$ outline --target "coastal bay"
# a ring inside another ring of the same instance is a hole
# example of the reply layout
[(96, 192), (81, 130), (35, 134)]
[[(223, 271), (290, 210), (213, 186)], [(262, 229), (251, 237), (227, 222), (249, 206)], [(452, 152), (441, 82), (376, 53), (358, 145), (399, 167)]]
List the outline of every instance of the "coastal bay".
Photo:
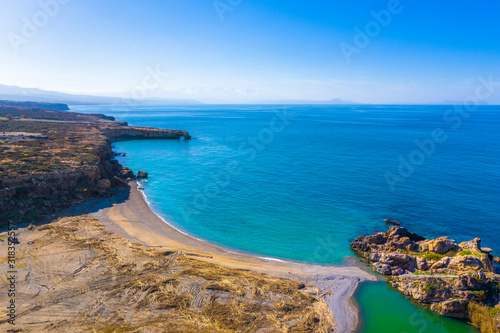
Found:
[[(317, 287), (318, 304), (328, 305), (338, 331), (352, 332), (356, 330), (377, 331), (376, 322), (368, 321), (371, 307), (359, 317), (359, 309), (353, 297), (360, 283), (378, 279), (374, 275), (353, 264), (348, 244), (343, 245), (344, 239), (356, 236), (367, 230), (382, 230), (385, 223), (366, 215), (368, 202), (355, 201), (362, 206), (355, 211), (345, 199), (333, 204), (336, 209), (344, 205), (344, 214), (329, 214), (325, 205), (315, 206), (313, 200), (324, 200), (327, 193), (314, 187), (305, 187), (294, 177), (294, 184), (286, 184), (290, 179), (277, 178), (276, 172), (286, 170), (277, 163), (278, 170), (268, 169), (263, 174), (259, 167), (259, 158), (265, 158), (269, 150), (273, 152), (273, 144), (283, 145), (279, 137), (283, 132), (276, 131), (274, 139), (247, 165), (255, 175), (267, 177), (267, 187), (260, 189), (250, 186), (248, 190), (255, 191), (251, 196), (243, 189), (242, 196), (234, 195), (242, 179), (249, 175), (248, 171), (238, 172), (227, 186), (220, 186), (221, 174), (215, 175), (223, 195), (211, 199), (208, 206), (190, 215), (192, 219), (183, 219), (179, 211), (193, 196), (184, 192), (203, 188), (208, 182), (200, 177), (200, 169), (210, 176), (215, 165), (230, 165), (231, 160), (242, 158), (237, 153), (230, 158), (220, 160), (218, 155), (227, 156), (233, 141), (230, 130), (220, 139), (204, 131), (188, 140), (149, 140), (156, 137), (132, 137), (118, 133), (113, 143), (120, 163), (137, 171), (146, 170), (150, 177), (138, 184), (131, 182), (132, 188), (120, 190), (117, 197), (106, 198), (86, 204), (69, 215), (84, 218), (87, 213), (106, 229), (130, 242), (166, 253), (182, 253), (182, 257), (195, 258), (208, 264), (220, 264), (233, 270), (249, 270), (269, 277), (289, 280)], [(190, 138), (193, 132), (192, 124), (200, 121), (199, 117), (210, 120), (202, 113), (192, 114), (192, 109), (172, 114), (156, 113), (154, 119), (148, 119), (148, 112), (140, 112), (143, 121), (138, 121), (133, 113), (115, 113), (121, 127), (128, 122), (141, 128), (161, 124), (164, 120), (175, 125), (164, 128), (178, 127), (174, 121), (182, 121), (190, 131), (178, 131), (175, 138)], [(287, 189), (301, 189), (303, 202), (288, 214), (277, 204), (291, 205), (290, 198), (277, 192), (276, 181)], [(255, 128), (257, 135), (281, 112), (272, 107), (269, 113), (263, 113)], [(441, 329), (450, 329), (466, 332), (471, 328), (459, 321), (445, 320)], [(419, 328), (412, 325), (411, 313), (393, 313), (403, 318), (409, 332)], [(218, 131), (227, 118), (219, 113), (211, 130)], [(253, 211), (248, 208), (263, 202), (257, 195), (267, 192), (274, 194), (266, 197), (265, 204)], [(61, 120), (44, 119), (41, 123), (51, 123), (42, 126), (55, 126)], [(427, 314), (423, 319), (428, 326), (436, 318)], [(294, 118), (301, 117), (300, 110), (287, 110)], [(92, 193), (108, 196), (103, 188), (96, 188)], [(48, 136), (35, 136), (27, 140), (47, 140)], [(250, 151), (252, 140), (247, 140), (243, 151)], [(301, 211), (310, 204), (307, 221)], [(87, 112), (94, 114), (102, 107), (92, 106)], [(198, 163), (207, 157), (214, 161), (205, 161), (205, 170)], [(264, 230), (270, 227), (275, 228), (276, 237)], [(273, 219), (272, 209), (279, 213), (282, 219)], [(387, 293), (382, 292), (377, 297), (390, 299)], [(325, 233), (325, 221), (333, 228)], [(110, 159), (109, 151), (105, 149), (104, 160)], [(131, 171), (123, 169), (122, 174), (127, 178)], [(300, 232), (302, 240), (298, 243), (295, 232)], [(220, 203), (233, 205), (220, 210)], [(361, 305), (367, 306), (366, 298), (361, 297)], [(220, 146), (220, 140), (227, 140), (229, 144)], [(318, 232), (324, 235), (308, 240)], [(309, 174), (302, 171), (296, 176), (301, 177)], [(256, 111), (245, 109), (252, 117)], [(335, 224), (343, 220), (353, 224)], [(226, 238), (213, 237), (218, 234), (225, 234)], [(363, 287), (359, 293), (366, 294), (367, 288)], [(83, 200), (77, 196), (73, 205)], [(139, 138), (143, 141), (120, 141)], [(314, 195), (308, 194), (310, 188), (315, 190)], [(412, 306), (403, 309), (418, 311)], [(255, 216), (264, 223), (256, 223)], [(110, 121), (102, 117), (97, 121)], [(94, 176), (88, 181), (97, 182)], [(224, 223), (230, 220), (233, 226)], [(232, 233), (239, 229), (238, 236)], [(275, 199), (286, 199), (283, 203)], [(296, 224), (286, 224), (294, 220)], [(252, 222), (247, 225), (241, 222)], [(324, 180), (331, 181), (327, 176)]]
[(43, 0), (6, 2), (0, 15), (3, 37), (0, 76), (0, 302), (0, 333), (158, 333), (169, 332), (215, 333), (500, 333), (500, 43), (495, 43), (500, 26), (500, 2), (490, 1), (478, 5), (453, 1), (259, 1), (225, 0), (203, 1), (87, 1)]
[(367, 281), (376, 281), (374, 276), (358, 267), (344, 267), (311, 265), (280, 261), (229, 251), (192, 237), (175, 229), (152, 212), (138, 189), (136, 184), (132, 184), (131, 190), (126, 199), (116, 204), (111, 203), (112, 207), (101, 209), (94, 207), (97, 212), (91, 215), (110, 230), (134, 243), (140, 243), (146, 246), (162, 251), (181, 251), (199, 260), (217, 264), (236, 269), (243, 269), (266, 274), (270, 276), (295, 280), (301, 282), (305, 282), (318, 287), (326, 302), (334, 314), (335, 322), (335, 328), (337, 332), (353, 332), (360, 324), (358, 317), (358, 308), (353, 298), (354, 294), (360, 283)]
[[(447, 107), (378, 107), (364, 106), (335, 107), (303, 106), (287, 107), (287, 111), (295, 116), (288, 128), (281, 132), (249, 163), (205, 207), (195, 205), (195, 193), (202, 192), (205, 186), (212, 183), (209, 174), (218, 174), (221, 165), (244, 158), (237, 152), (243, 138), (256, 137), (281, 108), (272, 106), (212, 106), (183, 108), (145, 108), (140, 111), (123, 113), (117, 110), (113, 114), (135, 124), (183, 124), (192, 132), (199, 133), (189, 142), (148, 143), (148, 148), (134, 142), (117, 143), (117, 151), (128, 153), (119, 160), (135, 169), (147, 167), (141, 161), (151, 159), (149, 181), (141, 184), (155, 212), (178, 229), (219, 246), (279, 259), (326, 264), (349, 264), (352, 254), (347, 245), (359, 235), (387, 230), (383, 219), (388, 217), (402, 222), (412, 230), (422, 230), (426, 237), (449, 236), (462, 242), (480, 236), (486, 246), (495, 248), (495, 234), (478, 232), (474, 224), (469, 223), (472, 210), (482, 217), (479, 223), (490, 230), (496, 228), (493, 198), (496, 192), (481, 178), (468, 178), (464, 186), (462, 174), (473, 171), (468, 169), (455, 170), (454, 165), (462, 158), (465, 142), (451, 131), (449, 141), (436, 148), (436, 153), (393, 193), (385, 181), (384, 172), (398, 167), (397, 153), (414, 150), (414, 138), (424, 138), (434, 127), (443, 125), (440, 117)], [(437, 315), (426, 312), (421, 321), (438, 331), (467, 332), (474, 329), (463, 322), (452, 319), (440, 319)], [(400, 331), (417, 332), (422, 326), (412, 324), (412, 316), (420, 310), (400, 297), (401, 311), (386, 311), (399, 319)], [(467, 126), (468, 133), (490, 126), (486, 120), (495, 118), (494, 107), (484, 107)], [(365, 331), (375, 331), (382, 329), (370, 316), (372, 303), (360, 301), (367, 308), (363, 315)], [(388, 289), (372, 287), (370, 283), (364, 290), (372, 290), (378, 299), (390, 301), (393, 297)], [(489, 193), (486, 200), (473, 200), (473, 192), (455, 189), (460, 185)], [(182, 207), (202, 208), (188, 219), (182, 214)], [(477, 155), (477, 161), (485, 168), (490, 157)], [(488, 168), (485, 178), (495, 179), (495, 170)], [(497, 150), (497, 142), (487, 140), (483, 144)], [(450, 196), (449, 200), (436, 200), (435, 193)], [(151, 157), (147, 149), (155, 150), (159, 153)], [(486, 140), (479, 133), (475, 140)], [(350, 142), (338, 147), (335, 142)], [(476, 152), (472, 149), (467, 149), (465, 155)], [(465, 198), (468, 205), (458, 204)], [(284, 207), (295, 207), (290, 212)]]

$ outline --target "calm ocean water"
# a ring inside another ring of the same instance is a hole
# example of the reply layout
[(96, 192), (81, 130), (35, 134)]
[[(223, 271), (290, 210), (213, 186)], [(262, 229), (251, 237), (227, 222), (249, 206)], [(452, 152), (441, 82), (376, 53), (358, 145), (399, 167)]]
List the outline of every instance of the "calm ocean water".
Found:
[(500, 213), (498, 206), (500, 199), (500, 107), (482, 106), (472, 111), (466, 119), (449, 106), (223, 106), (173, 106), (136, 107), (132, 110), (110, 106), (73, 106), (73, 111), (106, 113), (135, 126), (149, 126), (188, 130), (194, 139), (187, 141), (135, 141), (116, 143), (116, 151), (128, 153), (120, 161), (135, 171), (147, 171), (150, 176), (144, 190), (155, 211), (180, 229), (213, 243), (267, 257), (326, 264), (341, 264), (350, 253), (349, 242), (359, 235), (385, 230), (384, 218), (398, 220), (411, 230), (429, 237), (447, 235), (460, 242), (481, 236), (484, 245), (500, 254)]

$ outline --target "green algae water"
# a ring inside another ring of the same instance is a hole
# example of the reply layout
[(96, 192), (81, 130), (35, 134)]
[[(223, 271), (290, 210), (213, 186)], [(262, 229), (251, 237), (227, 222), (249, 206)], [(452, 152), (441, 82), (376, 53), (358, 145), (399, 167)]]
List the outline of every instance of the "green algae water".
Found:
[(456, 332), (471, 333), (480, 333), (475, 328), (461, 321), (449, 318), (438, 316), (429, 310), (417, 307), (408, 300), (400, 295), (399, 292), (390, 287), (386, 282), (378, 282), (376, 283), (365, 283), (360, 286), (357, 296), (357, 300), (362, 309), (362, 314), (363, 322), (361, 332), (366, 333), (396, 332), (405, 333), (452, 333)]
[[(193, 139), (189, 141), (164, 140), (117, 142), (115, 151), (127, 154), (118, 160), (136, 172), (140, 170), (149, 172), (149, 181), (141, 184), (153, 210), (172, 225), (196, 237), (224, 247), (272, 258), (322, 264), (343, 264), (352, 253), (348, 244), (358, 236), (386, 230), (385, 218), (401, 221), (410, 230), (428, 237), (448, 236), (462, 242), (481, 236), (484, 245), (500, 255), (500, 212), (497, 207), (500, 200), (500, 130), (500, 108), (493, 106), (481, 106), (457, 128), (443, 118), (449, 106), (339, 106), (202, 105), (198, 106), (143, 106), (124, 110), (111, 106), (89, 106), (71, 107), (75, 111), (104, 113), (135, 126), (148, 126), (189, 131)], [(472, 328), (459, 321), (441, 318), (428, 311), (422, 311), (383, 284), (367, 284), (362, 287), (358, 296), (368, 332), (471, 332)], [(388, 172), (397, 175), (402, 162), (420, 147), (415, 142), (427, 142), (435, 129), (442, 129), (447, 139), (433, 147), (432, 153), (419, 160), (392, 189), (386, 177)]]

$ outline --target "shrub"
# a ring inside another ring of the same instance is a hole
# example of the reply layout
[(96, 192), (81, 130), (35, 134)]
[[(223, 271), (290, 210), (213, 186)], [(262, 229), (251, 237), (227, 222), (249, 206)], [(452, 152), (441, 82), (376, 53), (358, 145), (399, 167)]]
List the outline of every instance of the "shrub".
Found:
[(438, 287), (435, 285), (433, 285), (426, 283), (424, 288), (427, 292), (431, 292), (435, 290)]
[(485, 306), (473, 303), (470, 303), (469, 308), (469, 313), (470, 319), (472, 324), (478, 328), (483, 333), (499, 333), (500, 329), (498, 323), (498, 309), (491, 309)]
[(428, 260), (438, 261), (444, 257), (446, 256), (442, 254), (433, 253), (429, 252), (430, 253), (425, 253), (424, 256), (425, 259)]

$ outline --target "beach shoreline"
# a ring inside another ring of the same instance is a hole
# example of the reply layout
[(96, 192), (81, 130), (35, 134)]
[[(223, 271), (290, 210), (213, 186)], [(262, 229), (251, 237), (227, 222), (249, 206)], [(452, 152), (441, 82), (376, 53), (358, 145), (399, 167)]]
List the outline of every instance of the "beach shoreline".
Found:
[(154, 213), (136, 182), (130, 182), (131, 189), (119, 192), (116, 197), (102, 200), (94, 203), (91, 215), (110, 231), (134, 243), (139, 243), (147, 247), (155, 248), (159, 251), (181, 251), (186, 255), (204, 261), (236, 269), (250, 270), (274, 277), (290, 279), (311, 284), (319, 288), (335, 318), (335, 326), (336, 332), (356, 332), (361, 324), (359, 317), (360, 310), (354, 297), (360, 282), (375, 281), (376, 277), (372, 274), (355, 266), (342, 267), (338, 266), (323, 266), (283, 261), (230, 251), (191, 236), (175, 228)]

